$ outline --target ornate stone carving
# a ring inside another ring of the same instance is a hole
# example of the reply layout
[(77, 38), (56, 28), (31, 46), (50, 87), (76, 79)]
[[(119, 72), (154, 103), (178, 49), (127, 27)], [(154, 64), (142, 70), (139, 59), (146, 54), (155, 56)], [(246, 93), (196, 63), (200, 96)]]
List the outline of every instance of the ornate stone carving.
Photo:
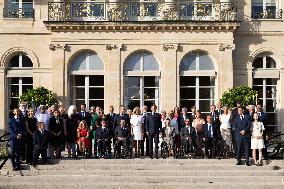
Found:
[(167, 50), (172, 49), (178, 51), (180, 47), (180, 45), (178, 44), (163, 44), (163, 50), (165, 51), (169, 51)]
[(107, 44), (106, 46), (106, 50), (120, 49), (124, 49), (126, 46), (123, 44)]
[(233, 44), (219, 44), (219, 51), (225, 51), (227, 49), (234, 50), (235, 49), (235, 45)]
[(62, 49), (65, 50), (67, 46), (66, 45), (56, 44), (50, 44), (49, 47), (49, 49), (54, 51), (58, 49)]

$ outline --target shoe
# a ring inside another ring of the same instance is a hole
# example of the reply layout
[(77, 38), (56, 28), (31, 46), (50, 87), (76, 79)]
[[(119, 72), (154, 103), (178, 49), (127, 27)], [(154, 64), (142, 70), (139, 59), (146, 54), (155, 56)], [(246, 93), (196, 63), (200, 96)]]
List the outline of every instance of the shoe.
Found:
[(238, 161), (236, 165), (242, 165), (242, 162), (240, 161)]
[(156, 154), (155, 159), (159, 159), (158, 154), (157, 156)]
[(154, 159), (153, 156), (150, 156), (151, 159)]
[(18, 169), (17, 168), (13, 168), (12, 171), (18, 171)]
[(246, 162), (246, 166), (250, 166), (250, 163), (248, 162)]

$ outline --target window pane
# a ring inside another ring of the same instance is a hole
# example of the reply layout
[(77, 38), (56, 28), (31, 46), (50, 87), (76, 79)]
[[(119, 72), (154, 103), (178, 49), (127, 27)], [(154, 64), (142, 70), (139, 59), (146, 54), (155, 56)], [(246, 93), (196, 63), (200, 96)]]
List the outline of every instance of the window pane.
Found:
[(153, 55), (149, 54), (144, 54), (143, 58), (144, 68), (143, 70), (145, 71), (154, 70), (158, 71), (159, 69), (159, 65), (157, 61)]
[(19, 78), (17, 77), (12, 77), (14, 78), (10, 78), (11, 85), (12, 84), (19, 84)]
[(266, 100), (266, 112), (276, 112), (276, 100)]
[(11, 85), (10, 88), (11, 86), (10, 97), (19, 97), (19, 86), (17, 85)]
[(10, 110), (14, 110), (12, 109), (17, 108), (19, 107), (18, 98), (10, 98), (10, 107), (9, 105)]
[(104, 88), (89, 88), (89, 98), (92, 99), (104, 99)]
[(128, 99), (140, 99), (140, 89), (138, 88), (128, 88), (127, 91), (127, 95), (126, 95)]
[(33, 78), (31, 77), (25, 77), (23, 78), (22, 79), (22, 83), (25, 84), (33, 84)]
[(180, 79), (180, 86), (196, 86), (196, 77), (190, 76), (181, 76)]
[(277, 79), (267, 78), (266, 81), (266, 85), (277, 85)]
[(148, 107), (148, 110), (151, 110), (151, 106), (154, 104), (158, 105), (156, 106), (159, 107), (158, 104), (155, 103), (155, 100), (148, 100), (146, 101), (145, 99), (144, 104), (145, 105)]
[(145, 88), (144, 91), (144, 97), (145, 101), (147, 99), (156, 99), (155, 94), (156, 91), (157, 93), (157, 89), (153, 88)]
[(210, 101), (208, 100), (200, 100), (199, 103), (199, 109), (202, 113), (205, 112), (210, 112)]
[(22, 67), (33, 67), (33, 64), (29, 57), (25, 55), (22, 55)]
[(95, 54), (89, 54), (88, 59), (89, 57), (89, 70), (104, 70), (104, 66), (103, 62), (99, 56)]
[(127, 59), (124, 66), (124, 70), (127, 71), (137, 71), (141, 70), (141, 53), (136, 53), (138, 54), (134, 54), (132, 55), (128, 58)]
[(85, 99), (85, 88), (76, 88), (76, 93), (75, 98), (78, 99)]
[(183, 99), (195, 99), (196, 97), (196, 89), (194, 88), (180, 88), (180, 98)]
[(253, 68), (263, 68), (263, 57), (259, 57), (255, 59), (253, 63)]
[(258, 92), (258, 96), (259, 98), (263, 98), (263, 87), (261, 86), (253, 86), (253, 90), (256, 90)]
[(253, 85), (263, 85), (263, 79), (259, 78), (253, 78)]
[(180, 103), (180, 107), (186, 107), (188, 110), (189, 111), (192, 106), (195, 106), (195, 100), (181, 100)]
[(196, 70), (196, 54), (190, 54), (188, 55), (181, 60), (180, 69), (180, 71), (183, 71)]
[(267, 125), (276, 125), (277, 115), (276, 113), (267, 113)]
[(104, 86), (104, 76), (89, 76), (89, 82), (90, 86)]
[(266, 57), (266, 68), (276, 68), (276, 64), (275, 60), (270, 57)]
[(87, 54), (86, 53), (82, 53), (84, 54), (81, 54), (75, 57), (73, 61), (71, 63), (71, 68), (70, 66), (71, 71), (75, 71), (86, 70), (86, 58)]
[(23, 85), (22, 88), (22, 93), (24, 93), (28, 91), (29, 90), (33, 89), (33, 86), (31, 85)]
[(266, 98), (276, 98), (276, 86), (271, 87), (273, 86), (267, 86), (266, 89)]
[(104, 100), (90, 100), (89, 103), (89, 107), (94, 106), (94, 107), (98, 106), (103, 108), (104, 106)]
[(153, 76), (149, 76), (151, 77), (144, 77), (144, 87), (159, 87), (159, 79)]
[(72, 86), (85, 86), (85, 76), (77, 75), (79, 76), (74, 76), (75, 80), (75, 85)]
[(17, 55), (13, 56), (10, 60), (9, 65), (9, 67), (19, 67), (19, 55)]
[(215, 70), (214, 64), (213, 63), (211, 59), (208, 55), (200, 55), (199, 58), (199, 70)]
[(140, 87), (140, 77), (125, 77), (125, 84), (126, 88), (129, 87)]
[(211, 89), (209, 88), (200, 88), (199, 93), (200, 93), (199, 96), (200, 99), (211, 99), (211, 94), (210, 96)]
[(129, 109), (133, 110), (136, 106), (140, 107), (140, 100), (126, 100), (125, 103), (127, 107), (127, 109)]
[(210, 76), (205, 76), (207, 77), (199, 77), (199, 85), (202, 86), (214, 86), (215, 85), (214, 81), (216, 81), (212, 78), (211, 80)]

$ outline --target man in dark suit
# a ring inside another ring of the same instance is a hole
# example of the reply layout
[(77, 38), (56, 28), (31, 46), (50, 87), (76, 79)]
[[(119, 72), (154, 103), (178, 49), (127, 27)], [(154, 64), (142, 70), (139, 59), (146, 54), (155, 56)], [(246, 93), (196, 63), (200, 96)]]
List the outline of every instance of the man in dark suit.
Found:
[[(126, 126), (126, 124), (125, 120), (121, 119), (120, 126), (116, 127), (115, 132), (116, 141), (118, 149), (118, 155), (121, 155), (126, 156), (131, 154), (128, 154), (128, 147), (130, 135), (130, 128)], [(122, 152), (120, 151), (121, 147), (122, 146), (123, 146), (123, 150)]]
[(146, 124), (145, 124), (147, 136), (148, 136), (149, 144), (149, 155), (152, 160), (153, 158), (153, 140), (154, 138), (155, 148), (155, 158), (158, 159), (158, 152), (159, 134), (162, 130), (162, 126), (161, 115), (158, 113), (156, 113), (157, 107), (156, 105), (152, 105), (151, 107), (151, 111), (153, 111), (147, 115), (146, 120)]
[(220, 121), (219, 116), (220, 116), (216, 110), (216, 106), (215, 105), (211, 105), (210, 108), (210, 113), (212, 117), (212, 122), (214, 123), (218, 126), (220, 126)]
[(9, 119), (9, 128), (8, 128), (10, 135), (10, 139), (9, 143), (10, 147), (10, 155), (13, 168), (14, 171), (16, 171), (20, 169), (20, 158), (25, 131), (25, 122), (24, 118), (20, 116), (20, 110), (17, 108), (15, 108), (13, 112), (14, 114), (14, 116), (10, 118)]
[(80, 109), (81, 109), (79, 113), (78, 111), (78, 115), (77, 113), (79, 121), (85, 120), (89, 128), (91, 125), (91, 115), (90, 113), (86, 111), (86, 105), (87, 104), (83, 103), (80, 105)]
[(119, 110), (119, 114), (115, 114), (113, 124), (113, 129), (114, 131), (116, 127), (119, 126), (120, 126), (120, 122), (121, 120), (125, 120), (126, 124), (126, 126), (130, 126), (130, 120), (129, 116), (125, 113), (125, 106), (123, 105), (121, 105)]
[(180, 116), (180, 121), (179, 119), (180, 123), (179, 121), (180, 125), (181, 128), (185, 126), (186, 124), (185, 125), (185, 121), (188, 117), (190, 120), (190, 116), (187, 112), (187, 108), (185, 107), (183, 107), (182, 110), (182, 112)]
[(249, 105), (248, 108), (248, 114), (250, 117), (252, 123), (254, 120), (253, 116), (255, 112), (255, 106), (253, 105)]
[(98, 142), (98, 149), (99, 157), (108, 157), (110, 154), (107, 155), (107, 151), (108, 153), (109, 151), (108, 147), (109, 148), (110, 134), (109, 128), (107, 126), (107, 120), (105, 119), (103, 119), (101, 123), (101, 127), (98, 128), (96, 133), (96, 137)]
[(196, 137), (196, 133), (195, 129), (191, 126), (189, 117), (188, 119), (187, 117), (185, 120), (185, 124), (186, 125), (182, 126), (180, 134), (181, 142), (185, 156), (186, 158), (190, 153), (194, 154), (193, 153), (194, 142)]
[[(230, 124), (233, 125), (236, 117), (239, 117), (238, 112), (238, 108), (241, 107), (241, 108), (243, 107), (241, 101), (237, 101), (237, 104), (236, 102), (237, 107), (233, 109), (230, 117)], [(237, 149), (236, 138), (236, 134), (234, 128), (232, 128), (231, 133), (232, 131), (231, 135), (232, 133), (232, 139), (233, 147), (234, 155), (237, 159)]]
[(190, 120), (191, 122), (195, 119), (196, 107), (197, 106), (193, 106), (191, 107)]
[[(146, 129), (142, 129), (144, 130), (143, 141), (141, 143), (141, 156), (144, 156), (144, 148), (145, 148), (144, 146), (146, 145), (146, 156), (149, 156), (149, 144), (148, 137), (146, 131)], [(145, 104), (142, 108), (142, 114), (144, 123), (146, 123), (147, 112), (148, 108)]]
[(268, 159), (267, 154), (267, 147), (266, 149), (267, 143), (266, 135), (267, 133), (266, 129), (267, 127), (267, 112), (266, 114), (263, 110), (263, 108), (261, 104), (257, 104), (256, 111), (259, 117), (260, 122), (262, 122), (264, 126), (265, 130), (263, 132), (263, 136), (265, 148), (263, 150), (263, 155), (264, 159), (268, 160), (266, 159)]
[[(204, 137), (203, 139), (205, 143), (205, 154), (207, 158), (212, 158), (216, 157), (216, 151), (217, 143), (220, 138), (220, 129), (218, 129), (218, 126), (213, 121), (212, 115), (210, 114), (208, 114), (206, 118), (207, 123), (203, 125), (204, 131)], [(210, 156), (209, 154), (210, 151)]]
[[(115, 144), (115, 138), (113, 125), (115, 116), (114, 109), (114, 107), (112, 106), (109, 107), (109, 112), (106, 116), (107, 123), (108, 127), (110, 130), (110, 134), (112, 139), (113, 137), (113, 147)], [(109, 149), (110, 151), (111, 149), (111, 140), (110, 142), (109, 146), (110, 145)], [(109, 155), (111, 153), (109, 150)]]
[(217, 104), (217, 108), (216, 110), (218, 113), (220, 117), (224, 112), (224, 110), (222, 108), (222, 103), (219, 101)]
[(249, 159), (249, 149), (250, 131), (250, 127), (251, 127), (250, 123), (250, 118), (249, 116), (244, 114), (244, 109), (241, 107), (239, 107), (238, 110), (238, 114), (239, 116), (235, 118), (234, 122), (233, 127), (235, 131), (236, 140), (237, 148), (237, 165), (241, 165), (241, 159), (242, 153), (244, 150), (245, 154), (246, 160), (246, 165), (249, 166), (250, 166)]

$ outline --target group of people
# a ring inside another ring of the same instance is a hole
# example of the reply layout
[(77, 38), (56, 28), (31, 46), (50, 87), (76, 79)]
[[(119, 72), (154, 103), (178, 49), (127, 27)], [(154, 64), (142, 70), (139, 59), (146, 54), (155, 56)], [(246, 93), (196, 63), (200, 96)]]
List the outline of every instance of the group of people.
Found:
[[(146, 105), (141, 108), (136, 106), (133, 110), (126, 110), (125, 106), (121, 105), (119, 109), (119, 113), (114, 113), (114, 107), (110, 105), (108, 114), (104, 114), (102, 107), (91, 107), (89, 111), (86, 110), (86, 104), (82, 103), (78, 112), (76, 106), (71, 105), (66, 114), (64, 108), (54, 105), (48, 108), (42, 105), (35, 109), (21, 106), (21, 108), (15, 108), (9, 119), (10, 147), (10, 156), (14, 170), (19, 170), (21, 159), (25, 159), (26, 163), (36, 166), (40, 155), (44, 163), (50, 158), (61, 158), (61, 153), (67, 146), (68, 158), (76, 158), (80, 156), (100, 158), (110, 158), (133, 157), (138, 158), (148, 156), (152, 159), (159, 158), (158, 151), (160, 145), (161, 152), (160, 157), (166, 158), (172, 156), (175, 158), (222, 158), (220, 157), (229, 158), (234, 157), (238, 160), (237, 165), (241, 165), (241, 158), (245, 153), (246, 165), (249, 166), (250, 147), (252, 150), (252, 156), (256, 165), (261, 165), (262, 149), (265, 149), (265, 138), (266, 114), (259, 103), (255, 108), (252, 104), (247, 110), (242, 106), (241, 102), (237, 102), (237, 107), (233, 109), (219, 105), (211, 105), (210, 112), (203, 118), (201, 112), (193, 106), (190, 113), (185, 107), (180, 110), (177, 106), (171, 112), (162, 111), (158, 114), (156, 105), (152, 105), (149, 111)], [(259, 151), (259, 160), (257, 161), (256, 149)]]

